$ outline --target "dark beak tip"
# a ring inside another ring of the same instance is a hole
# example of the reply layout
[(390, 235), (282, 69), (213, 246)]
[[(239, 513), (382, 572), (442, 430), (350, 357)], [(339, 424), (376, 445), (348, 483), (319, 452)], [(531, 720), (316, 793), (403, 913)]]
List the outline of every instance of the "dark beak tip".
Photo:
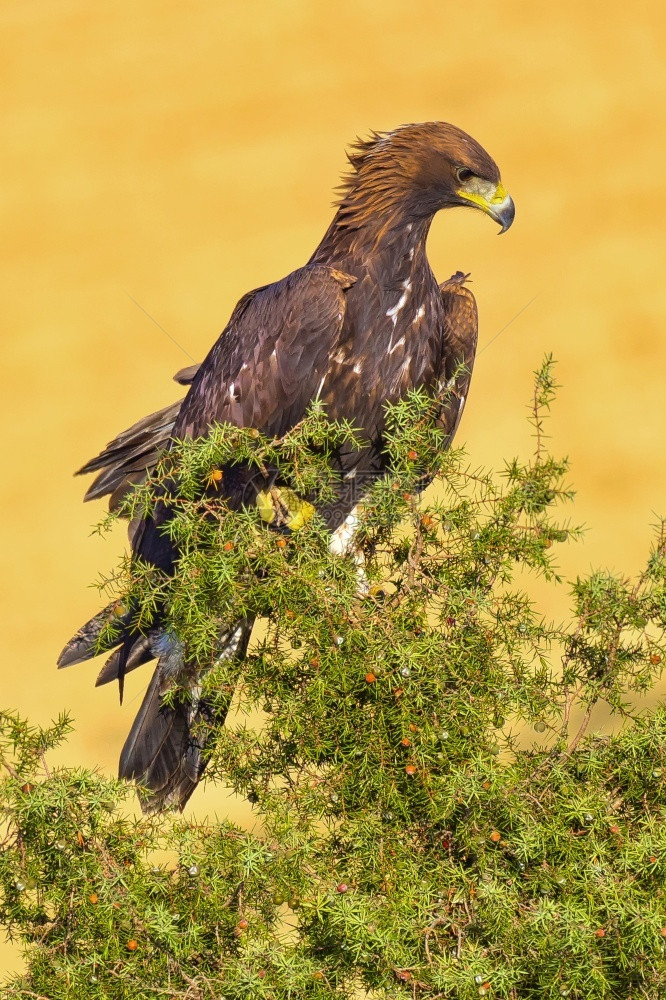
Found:
[(515, 218), (515, 205), (513, 201), (509, 196), (506, 203), (503, 207), (501, 211), (496, 213), (495, 218), (496, 220), (502, 227), (498, 234), (500, 235), (506, 232), (511, 226)]

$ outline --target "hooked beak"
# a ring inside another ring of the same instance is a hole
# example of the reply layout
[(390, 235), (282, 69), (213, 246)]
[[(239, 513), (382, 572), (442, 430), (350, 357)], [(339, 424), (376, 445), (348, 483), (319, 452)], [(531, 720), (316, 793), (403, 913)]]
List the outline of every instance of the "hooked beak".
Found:
[(460, 198), (479, 208), (486, 213), (501, 226), (500, 234), (506, 232), (513, 223), (515, 215), (515, 207), (514, 202), (501, 183), (494, 187), (488, 182), (481, 183), (475, 178), (476, 183), (472, 186), (460, 188), (457, 193)]
[(513, 223), (515, 215), (515, 206), (513, 201), (509, 194), (505, 192), (504, 197), (501, 202), (494, 204), (490, 204), (487, 210), (489, 215), (497, 222), (501, 225), (500, 234), (506, 232)]

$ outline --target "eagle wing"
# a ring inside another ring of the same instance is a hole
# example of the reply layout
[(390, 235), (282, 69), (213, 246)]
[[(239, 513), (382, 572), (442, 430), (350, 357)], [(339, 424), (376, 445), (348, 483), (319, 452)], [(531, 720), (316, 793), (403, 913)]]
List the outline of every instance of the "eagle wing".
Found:
[[(326, 265), (308, 265), (276, 283), (246, 294), (237, 305), (228, 324), (202, 364), (178, 372), (175, 380), (192, 386), (186, 398), (148, 416), (117, 436), (98, 457), (88, 462), (79, 472), (102, 471), (86, 494), (87, 499), (111, 493), (111, 509), (135, 482), (143, 480), (174, 439), (204, 436), (214, 422), (229, 422), (241, 426), (254, 426), (270, 435), (281, 435), (303, 416), (328, 370), (330, 356), (340, 336), (346, 312), (345, 292), (354, 284), (355, 278)], [(159, 566), (170, 569), (175, 552), (152, 518), (130, 525), (133, 552)], [(108, 615), (108, 609), (89, 623), (67, 644), (58, 662), (62, 667), (88, 658), (96, 653), (95, 640)], [(126, 646), (99, 680), (101, 684), (152, 657), (145, 643), (141, 649)], [(142, 641), (139, 636), (132, 636), (132, 646)], [(233, 499), (238, 498), (243, 483), (239, 483)], [(169, 516), (165, 505), (159, 519)]]
[(145, 417), (117, 435), (100, 454), (81, 467), (76, 474), (98, 473), (83, 498), (87, 501), (109, 495), (109, 510), (115, 510), (132, 487), (144, 481), (174, 437), (205, 435), (212, 421), (232, 422), (242, 426), (255, 426), (269, 434), (280, 434), (303, 415), (328, 367), (329, 355), (341, 332), (346, 306), (344, 293), (356, 279), (330, 267), (318, 265), (300, 269), (281, 281), (249, 293), (240, 300), (226, 328), (202, 365), (194, 364), (177, 372), (173, 379), (181, 385), (193, 385), (189, 395)]
[(465, 283), (470, 276), (457, 271), (453, 276), (440, 285), (444, 310), (442, 337), (443, 341), (442, 368), (440, 374), (440, 386), (449, 390), (438, 416), (439, 423), (451, 442), (458, 428), (469, 391), (478, 340), (478, 316), (475, 298)]
[[(200, 366), (178, 414), (171, 435), (172, 440), (204, 437), (214, 423), (227, 423), (242, 427), (253, 427), (267, 435), (280, 437), (301, 419), (321, 389), (344, 324), (346, 309), (346, 293), (356, 279), (327, 265), (307, 265), (278, 282), (246, 294), (237, 305), (224, 331)], [(152, 518), (141, 521), (132, 539), (133, 553), (148, 562), (171, 573), (177, 553), (161, 527), (170, 516), (167, 502), (157, 508)], [(251, 500), (265, 484), (257, 482), (256, 471), (242, 466), (225, 469), (223, 493), (230, 507), (236, 508)]]
[(213, 423), (226, 422), (243, 427), (254, 427), (268, 435), (281, 436), (303, 417), (308, 405), (317, 395), (330, 364), (330, 356), (339, 339), (346, 312), (345, 292), (355, 283), (355, 278), (326, 265), (309, 265), (294, 272), (280, 281), (250, 293), (239, 302), (225, 330), (199, 368), (173, 428), (173, 438), (204, 436)]

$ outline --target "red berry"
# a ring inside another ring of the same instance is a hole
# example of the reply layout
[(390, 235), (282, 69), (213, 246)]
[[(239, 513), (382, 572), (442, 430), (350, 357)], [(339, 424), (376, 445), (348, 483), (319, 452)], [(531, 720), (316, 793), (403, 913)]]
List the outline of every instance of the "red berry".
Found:
[(266, 970), (262, 969), (259, 969), (257, 973), (257, 977), (263, 980), (266, 976)]
[(26, 794), (27, 794), (31, 793), (34, 789), (35, 786), (32, 783), (28, 782), (21, 786), (21, 791)]
[(653, 665), (658, 665), (661, 661), (661, 656), (657, 654), (652, 654), (650, 657), (650, 663)]
[(418, 457), (418, 452), (412, 449), (408, 453), (408, 459), (411, 461), (415, 461)]
[(238, 922), (238, 926), (241, 930), (245, 930), (248, 926), (248, 920), (246, 919), (242, 919)]
[(599, 938), (603, 938), (605, 935), (605, 929), (601, 928), (600, 928), (595, 931), (595, 936)]
[(411, 745), (411, 741), (409, 738), (405, 737), (401, 740), (401, 746), (406, 747), (412, 746)]
[(347, 892), (348, 891), (348, 887), (346, 883), (341, 883), (336, 886), (336, 892), (343, 894)]

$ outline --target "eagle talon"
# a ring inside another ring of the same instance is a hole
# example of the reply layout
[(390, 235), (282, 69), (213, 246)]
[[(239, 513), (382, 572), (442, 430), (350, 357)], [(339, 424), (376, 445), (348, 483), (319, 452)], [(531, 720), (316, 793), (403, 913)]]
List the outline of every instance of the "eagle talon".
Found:
[(256, 501), (257, 508), (262, 520), (275, 529), (286, 528), (291, 532), (299, 530), (312, 520), (315, 512), (314, 506), (307, 501), (302, 499), (292, 490), (286, 487), (278, 487), (274, 486), (257, 494)]

